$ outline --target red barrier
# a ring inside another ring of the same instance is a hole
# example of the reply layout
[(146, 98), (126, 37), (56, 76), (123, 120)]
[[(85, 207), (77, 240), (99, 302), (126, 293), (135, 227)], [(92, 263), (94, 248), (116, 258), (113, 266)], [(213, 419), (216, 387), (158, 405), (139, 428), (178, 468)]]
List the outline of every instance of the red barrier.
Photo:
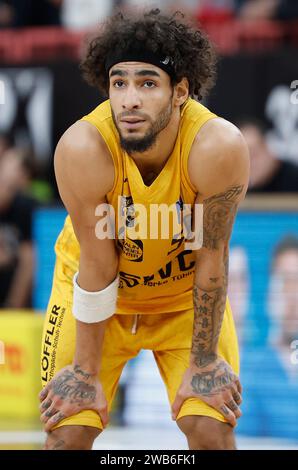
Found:
[[(56, 27), (16, 30), (0, 30), (0, 63), (12, 63), (41, 62), (63, 58), (78, 59), (81, 53), (83, 41), (86, 36), (87, 32), (72, 32)], [(228, 18), (224, 21), (207, 20), (201, 21), (203, 29), (207, 32), (211, 39), (216, 45), (220, 53), (228, 55), (243, 51), (259, 52), (278, 47), (286, 43), (298, 47), (298, 22), (288, 22), (284, 23), (269, 21), (241, 21)]]
[(69, 58), (78, 59), (81, 45), (86, 34), (85, 32), (70, 32), (61, 28), (51, 27), (45, 28), (35, 28), (19, 30), (6, 30), (0, 32), (0, 61), (6, 63), (22, 63), (38, 61), (45, 61), (62, 58)]

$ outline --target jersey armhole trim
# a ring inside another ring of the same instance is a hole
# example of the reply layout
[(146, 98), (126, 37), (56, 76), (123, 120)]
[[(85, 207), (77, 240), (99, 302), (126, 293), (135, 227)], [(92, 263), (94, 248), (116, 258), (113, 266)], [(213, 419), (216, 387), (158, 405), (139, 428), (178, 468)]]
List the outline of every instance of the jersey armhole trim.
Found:
[(212, 113), (208, 113), (209, 115), (202, 121), (201, 119), (194, 124), (189, 131), (187, 137), (187, 145), (183, 153), (182, 171), (186, 183), (189, 188), (194, 195), (198, 195), (198, 190), (194, 186), (190, 180), (188, 169), (188, 165), (189, 155), (195, 138), (200, 129), (210, 120), (218, 117), (217, 115)]
[(106, 194), (109, 194), (114, 192), (116, 187), (117, 187), (119, 177), (119, 173), (117, 170), (117, 162), (115, 161), (116, 157), (115, 157), (109, 144), (104, 134), (98, 127), (96, 123), (96, 120), (89, 115), (79, 119), (82, 121), (86, 121), (93, 125), (97, 130), (103, 139), (108, 149), (112, 159), (114, 167), (114, 180), (112, 189)]

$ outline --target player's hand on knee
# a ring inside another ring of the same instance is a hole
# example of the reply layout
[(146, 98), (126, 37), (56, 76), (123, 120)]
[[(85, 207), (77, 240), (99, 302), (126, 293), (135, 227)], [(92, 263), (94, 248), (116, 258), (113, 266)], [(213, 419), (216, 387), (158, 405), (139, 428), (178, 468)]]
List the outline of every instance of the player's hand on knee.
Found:
[(242, 414), (239, 406), (242, 401), (241, 392), (242, 394), (242, 388), (238, 377), (234, 372), (230, 365), (220, 357), (216, 356), (214, 360), (206, 365), (198, 367), (196, 364), (192, 363), (186, 371), (183, 378), (172, 407), (172, 418), (176, 419), (185, 400), (192, 397), (197, 397), (220, 412), (232, 426), (236, 426), (236, 421)]
[(108, 423), (108, 408), (106, 399), (100, 382), (97, 377), (85, 373), (77, 366), (67, 366), (58, 372), (39, 394), (41, 419), (44, 426), (45, 431), (49, 431), (62, 420), (78, 413), (83, 410), (94, 410), (99, 414), (104, 428)]

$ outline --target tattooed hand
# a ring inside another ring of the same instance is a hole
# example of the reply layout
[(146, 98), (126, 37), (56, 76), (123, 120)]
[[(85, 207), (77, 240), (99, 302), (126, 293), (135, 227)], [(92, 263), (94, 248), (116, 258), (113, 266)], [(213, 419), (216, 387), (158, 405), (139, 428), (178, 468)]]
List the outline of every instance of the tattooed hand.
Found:
[(215, 360), (204, 367), (199, 367), (192, 363), (184, 374), (181, 384), (172, 407), (172, 418), (176, 420), (181, 407), (184, 401), (191, 397), (197, 397), (220, 412), (232, 426), (236, 426), (236, 419), (242, 415), (239, 406), (242, 401), (241, 395), (242, 389), (239, 379), (228, 363), (218, 356), (216, 356)]
[(50, 431), (52, 427), (59, 423), (63, 419), (78, 413), (83, 410), (88, 409), (94, 410), (99, 414), (104, 428), (108, 423), (108, 419), (107, 402), (103, 392), (102, 387), (97, 377), (86, 373), (82, 370), (79, 365), (74, 365), (63, 368), (55, 376), (45, 387), (39, 394), (39, 398), (41, 403), (40, 408), (41, 416), (41, 420), (44, 424), (44, 428), (46, 432)]

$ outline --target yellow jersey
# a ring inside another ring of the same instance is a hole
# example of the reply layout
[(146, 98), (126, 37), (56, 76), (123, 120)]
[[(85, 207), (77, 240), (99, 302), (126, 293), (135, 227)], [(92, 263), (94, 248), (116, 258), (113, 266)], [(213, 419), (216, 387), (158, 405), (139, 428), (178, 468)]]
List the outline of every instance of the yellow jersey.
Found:
[[(120, 146), (118, 131), (113, 122), (109, 99), (81, 119), (91, 123), (97, 128), (108, 148), (114, 163), (115, 177), (113, 188), (106, 197), (109, 204), (113, 206), (115, 217), (115, 240), (119, 253), (119, 274), (120, 278), (116, 314), (150, 314), (182, 311), (193, 307), (193, 298), (192, 294), (195, 260), (194, 253), (185, 247), (185, 239), (183, 233), (175, 233), (174, 224), (169, 224), (169, 232), (161, 237), (161, 229), (158, 229), (158, 239), (147, 236), (131, 238), (127, 236), (122, 239), (121, 229), (127, 228), (127, 235), (136, 220), (137, 211), (133, 209), (140, 204), (146, 209), (147, 227), (150, 227), (150, 207), (163, 204), (176, 208), (178, 220), (184, 203), (192, 207), (196, 197), (196, 191), (188, 176), (188, 157), (195, 137), (203, 124), (216, 116), (201, 104), (189, 98), (181, 108), (181, 116), (178, 134), (173, 150), (162, 170), (150, 186), (146, 186), (135, 162)], [(64, 266), (64, 273), (71, 278), (78, 269), (80, 248), (68, 215), (64, 227), (57, 240), (55, 247), (56, 254)], [(124, 228), (120, 225), (124, 213)]]

